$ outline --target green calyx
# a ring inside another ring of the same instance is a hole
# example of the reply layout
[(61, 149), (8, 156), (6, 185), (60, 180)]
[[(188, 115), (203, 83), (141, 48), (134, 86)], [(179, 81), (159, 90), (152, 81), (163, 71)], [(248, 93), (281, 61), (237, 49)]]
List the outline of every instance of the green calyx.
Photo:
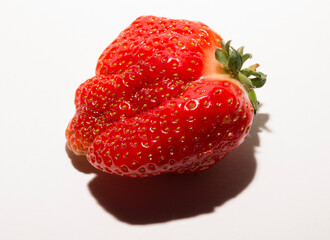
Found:
[(247, 68), (242, 69), (244, 62), (253, 56), (249, 53), (244, 53), (244, 47), (237, 48), (237, 50), (230, 46), (231, 40), (225, 43), (221, 40), (222, 49), (217, 47), (215, 54), (216, 59), (224, 66), (224, 70), (232, 77), (236, 79), (241, 82), (246, 89), (251, 103), (254, 109), (254, 113), (255, 115), (259, 104), (257, 100), (254, 88), (260, 88), (265, 84), (267, 76), (260, 72), (256, 71), (256, 68), (260, 65), (255, 64)]

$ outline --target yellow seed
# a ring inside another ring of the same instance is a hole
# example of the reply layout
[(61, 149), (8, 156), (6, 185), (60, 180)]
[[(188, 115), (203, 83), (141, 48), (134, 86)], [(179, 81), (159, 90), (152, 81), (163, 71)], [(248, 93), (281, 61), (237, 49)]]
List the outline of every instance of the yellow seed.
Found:
[(195, 106), (195, 104), (194, 103), (190, 103), (188, 106), (188, 108), (194, 108)]

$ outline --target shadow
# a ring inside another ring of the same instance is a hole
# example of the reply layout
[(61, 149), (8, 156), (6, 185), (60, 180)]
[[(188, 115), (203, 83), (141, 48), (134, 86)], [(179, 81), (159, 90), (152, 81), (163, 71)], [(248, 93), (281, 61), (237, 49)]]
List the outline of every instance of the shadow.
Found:
[(71, 162), (74, 168), (78, 170), (80, 172), (87, 174), (93, 173), (97, 174), (102, 173), (102, 172), (91, 165), (88, 161), (85, 155), (79, 155), (81, 156), (76, 155), (73, 151), (72, 152), (69, 148), (66, 143), (65, 149), (68, 156), (71, 160)]
[(148, 224), (165, 222), (177, 219), (192, 217), (197, 215), (209, 213), (229, 200), (235, 197), (243, 191), (251, 182), (255, 175), (257, 165), (254, 152), (256, 147), (260, 145), (260, 141), (258, 135), (262, 128), (266, 129), (265, 125), (269, 118), (269, 114), (257, 114), (254, 120), (254, 123), (249, 135), (244, 143), (238, 148), (230, 153), (212, 168), (204, 172), (185, 175), (175, 175), (167, 174), (148, 178), (138, 179), (126, 178), (101, 172), (90, 165), (85, 157), (76, 156), (67, 149), (68, 154), (72, 161), (73, 166), (79, 171), (86, 173), (95, 173), (96, 177), (89, 182), (88, 186), (91, 193), (105, 210), (121, 221), (131, 224)]

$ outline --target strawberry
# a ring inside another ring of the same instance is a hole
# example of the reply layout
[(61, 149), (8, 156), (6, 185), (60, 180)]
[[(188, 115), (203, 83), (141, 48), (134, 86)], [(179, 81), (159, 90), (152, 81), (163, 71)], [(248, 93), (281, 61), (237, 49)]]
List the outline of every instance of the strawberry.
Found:
[(254, 89), (263, 86), (266, 80), (266, 75), (256, 71), (257, 64), (242, 70), (243, 63), (252, 56), (243, 52), (243, 47), (236, 50), (230, 46), (230, 40), (225, 44), (220, 36), (203, 23), (184, 20), (176, 20), (151, 16), (142, 16), (137, 19), (126, 29), (104, 50), (97, 63), (96, 75), (79, 86), (75, 98), (76, 113), (67, 128), (66, 133), (69, 148), (77, 154), (86, 154), (88, 161), (97, 168), (108, 173), (131, 177), (146, 177), (168, 172), (177, 173), (186, 173), (202, 171), (211, 167), (243, 142), (248, 133), (258, 106)]

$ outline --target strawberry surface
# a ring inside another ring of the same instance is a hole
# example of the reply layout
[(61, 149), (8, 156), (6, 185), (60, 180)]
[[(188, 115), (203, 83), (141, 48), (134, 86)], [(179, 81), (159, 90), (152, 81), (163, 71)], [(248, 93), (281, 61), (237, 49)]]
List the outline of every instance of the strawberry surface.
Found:
[(184, 92), (182, 96), (166, 101), (158, 107), (135, 117), (122, 119), (109, 128), (95, 140), (89, 150), (88, 158), (94, 166), (105, 171), (125, 176), (147, 176), (159, 174), (165, 172), (174, 172), (181, 173), (205, 170), (214, 164), (242, 142), (249, 130), (254, 111), (249, 101), (238, 87), (230, 81), (221, 81), (202, 79), (191, 84)]
[[(80, 85), (76, 92), (75, 101), (76, 113), (67, 128), (66, 133), (69, 148), (77, 154), (86, 154), (91, 164), (103, 171), (128, 177), (147, 177), (167, 172), (184, 173), (206, 170), (243, 142), (250, 128), (257, 105), (253, 87), (264, 85), (265, 75), (255, 71), (257, 65), (241, 70), (241, 65), (251, 55), (243, 54), (243, 48), (237, 51), (231, 48), (229, 44), (224, 45), (220, 36), (203, 23), (184, 20), (176, 20), (151, 16), (144, 16), (138, 18), (113, 41), (104, 51), (97, 62), (96, 75)], [(250, 76), (255, 76), (250, 81)]]

